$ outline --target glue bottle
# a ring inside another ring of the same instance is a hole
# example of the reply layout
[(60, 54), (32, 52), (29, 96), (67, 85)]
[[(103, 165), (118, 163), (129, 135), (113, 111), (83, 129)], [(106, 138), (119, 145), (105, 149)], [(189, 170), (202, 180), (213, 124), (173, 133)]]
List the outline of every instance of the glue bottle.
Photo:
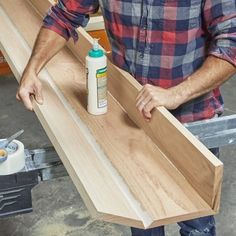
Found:
[(87, 109), (90, 114), (97, 115), (105, 114), (107, 111), (107, 59), (105, 55), (103, 50), (99, 49), (98, 39), (94, 39), (93, 48), (91, 49), (86, 57), (87, 77), (87, 90), (88, 96), (87, 103), (88, 101), (87, 108)]

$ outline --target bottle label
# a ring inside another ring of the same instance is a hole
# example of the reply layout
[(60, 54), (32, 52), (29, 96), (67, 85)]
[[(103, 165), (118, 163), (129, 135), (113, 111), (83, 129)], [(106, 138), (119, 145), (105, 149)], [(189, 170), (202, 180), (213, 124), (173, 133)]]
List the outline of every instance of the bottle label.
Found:
[(96, 71), (97, 85), (97, 106), (98, 108), (102, 108), (107, 106), (107, 67), (105, 67)]

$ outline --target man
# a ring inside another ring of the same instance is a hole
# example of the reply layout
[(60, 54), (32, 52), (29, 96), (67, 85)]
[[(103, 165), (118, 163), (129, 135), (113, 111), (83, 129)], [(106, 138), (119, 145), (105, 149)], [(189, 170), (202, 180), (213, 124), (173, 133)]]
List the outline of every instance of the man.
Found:
[[(75, 28), (79, 26), (85, 26), (89, 19), (88, 14), (96, 12), (100, 4), (105, 21), (106, 29), (111, 43), (114, 63), (134, 76), (137, 81), (144, 85), (137, 98), (137, 108), (145, 120), (150, 121), (152, 109), (157, 106), (164, 106), (168, 109), (182, 122), (188, 122), (215, 117), (223, 113), (223, 101), (218, 87), (231, 76), (235, 73), (236, 59), (236, 0), (118, 0), (60, 0), (56, 6), (52, 7), (45, 19), (37, 39), (29, 62), (23, 74), (17, 96), (29, 110), (33, 110), (30, 95), (33, 95), (39, 104), (43, 104), (42, 87), (37, 75), (43, 67), (65, 44), (70, 37), (77, 39)], [(184, 236), (193, 236), (197, 235), (211, 236), (215, 235), (215, 225), (213, 216), (178, 223), (181, 227), (180, 234)], [(164, 236), (164, 226), (148, 230), (131, 229), (133, 236)]]

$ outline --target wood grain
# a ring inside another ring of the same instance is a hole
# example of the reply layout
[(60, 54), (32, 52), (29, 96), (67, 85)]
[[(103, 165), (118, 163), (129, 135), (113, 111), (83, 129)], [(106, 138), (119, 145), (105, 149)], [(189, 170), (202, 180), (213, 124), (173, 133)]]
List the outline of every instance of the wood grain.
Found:
[[(85, 89), (85, 70), (82, 63), (77, 60), (68, 49), (64, 49), (47, 65), (48, 75), (45, 71), (41, 76), (44, 86), (45, 105), (41, 106), (35, 105), (35, 109), (37, 114), (75, 184), (89, 208), (98, 213), (98, 217), (108, 221), (139, 227), (147, 228), (216, 213), (217, 207), (212, 209), (211, 203), (215, 200), (214, 206), (218, 205), (221, 177), (222, 164), (202, 146), (198, 147), (199, 143), (188, 133), (182, 130), (182, 126), (163, 108), (158, 109), (154, 115), (156, 123), (146, 124), (139, 120), (133, 104), (136, 95), (141, 86), (127, 74), (109, 63), (109, 91), (113, 94), (109, 96), (109, 112), (105, 115), (97, 117), (91, 116), (86, 112)], [(1, 19), (6, 21), (0, 28), (0, 30), (8, 33), (0, 36), (1, 46), (11, 65), (15, 74), (19, 78), (29, 56), (30, 49), (25, 53), (25, 41), (31, 49), (41, 23), (40, 17), (36, 14), (28, 3), (22, 0), (16, 2), (12, 0), (6, 1), (0, 0), (1, 5), (14, 24), (8, 22), (5, 15), (1, 12)], [(70, 46), (76, 56), (82, 60), (90, 47), (91, 38), (81, 29), (80, 34), (80, 44)], [(196, 163), (196, 167), (203, 167), (199, 183), (203, 181), (208, 177), (204, 191), (209, 191), (209, 198), (213, 197), (210, 201), (197, 189), (196, 180), (199, 176), (193, 161), (189, 162), (192, 154), (196, 155), (195, 160), (199, 160), (201, 165)], [(179, 152), (179, 148), (169, 151), (172, 136), (184, 146), (186, 137), (187, 148), (185, 156), (172, 157), (173, 153)], [(42, 14), (48, 6), (47, 1), (40, 1), (32, 0)], [(128, 112), (129, 116), (144, 129), (146, 133), (135, 125), (124, 110)], [(21, 32), (20, 39), (16, 40), (17, 31)], [(14, 48), (19, 48), (19, 55), (15, 52)], [(160, 127), (154, 124), (164, 124)], [(163, 139), (165, 144), (159, 143)], [(214, 196), (211, 189), (215, 189)], [(117, 76), (117, 81), (113, 78)], [(156, 131), (161, 132), (156, 135)], [(156, 136), (160, 139), (155, 140)]]

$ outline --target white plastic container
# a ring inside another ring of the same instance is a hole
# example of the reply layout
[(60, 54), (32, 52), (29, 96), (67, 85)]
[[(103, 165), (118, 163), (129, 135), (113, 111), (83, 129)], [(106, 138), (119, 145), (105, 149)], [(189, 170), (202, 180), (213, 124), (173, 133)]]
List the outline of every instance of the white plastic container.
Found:
[(25, 166), (25, 157), (24, 146), (21, 142), (17, 140), (13, 140), (7, 147), (6, 150), (8, 153), (8, 155), (7, 160), (1, 163), (0, 164), (0, 176), (3, 175), (8, 175), (16, 173), (23, 169)]
[(94, 39), (93, 49), (89, 51), (87, 58), (86, 56), (87, 78), (87, 97), (88, 95), (87, 104), (87, 110), (90, 114), (97, 115), (105, 114), (107, 111), (107, 59), (103, 51), (104, 50), (99, 49), (98, 39)]

